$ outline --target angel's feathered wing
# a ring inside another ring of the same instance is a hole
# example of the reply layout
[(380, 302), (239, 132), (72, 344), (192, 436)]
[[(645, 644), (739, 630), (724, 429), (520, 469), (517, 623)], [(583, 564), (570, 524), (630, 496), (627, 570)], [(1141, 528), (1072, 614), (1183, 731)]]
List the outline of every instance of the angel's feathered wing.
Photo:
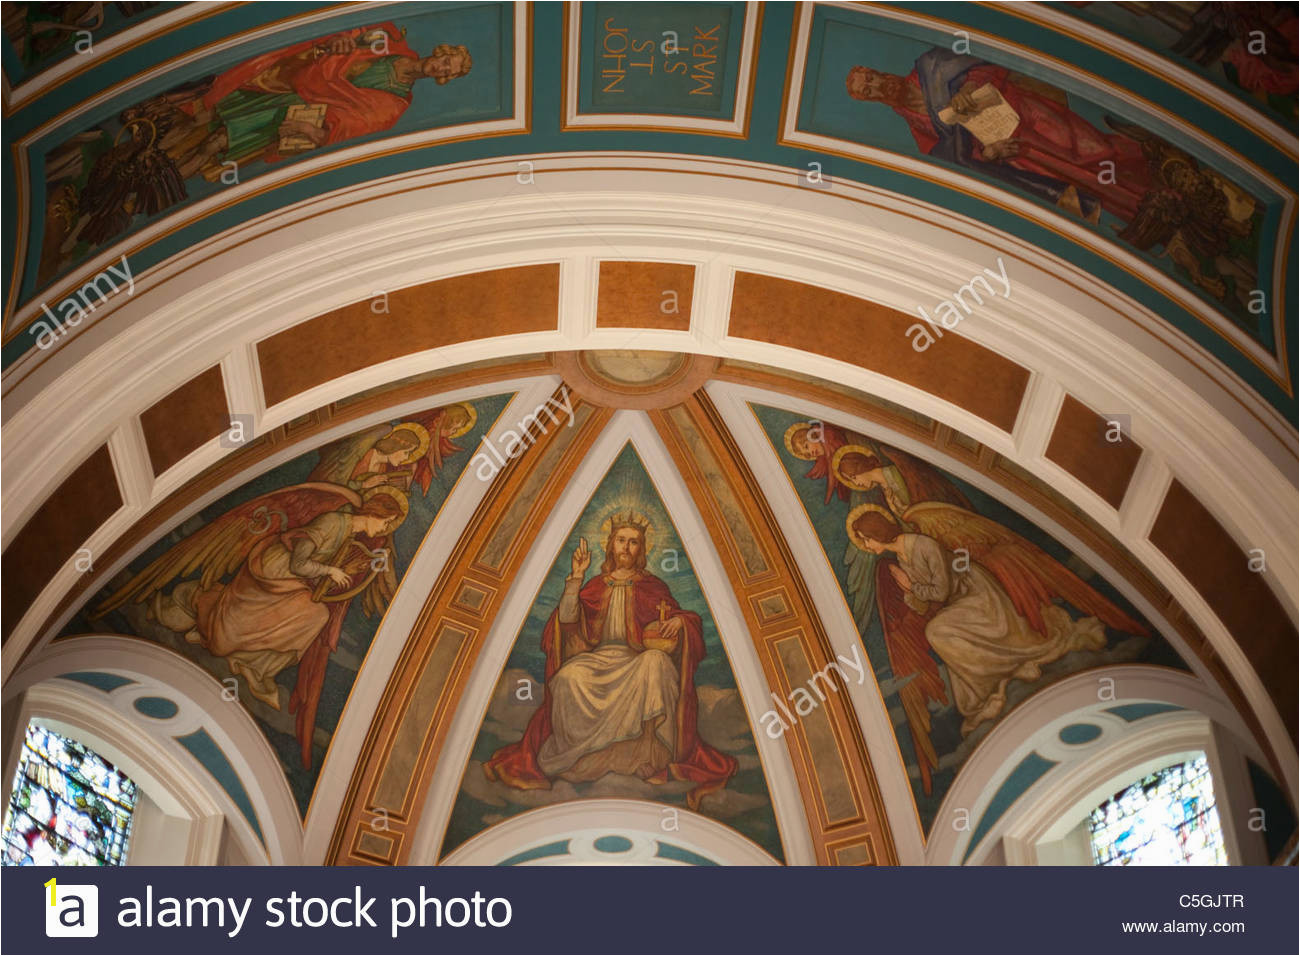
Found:
[(971, 561), (979, 563), (995, 576), (1021, 615), (1039, 633), (1048, 635), (1042, 609), (1060, 598), (1085, 614), (1096, 617), (1108, 627), (1130, 634), (1148, 636), (1149, 630), (1040, 548), (998, 523), (964, 508), (942, 502), (921, 502), (908, 509), (903, 517), (922, 533), (935, 539), (949, 551), (966, 549)]
[(890, 572), (890, 567), (896, 566), (892, 560), (877, 560), (875, 589), (886, 647), (895, 680), (900, 682), (897, 692), (910, 731), (924, 794), (932, 793), (932, 771), (938, 767), (938, 756), (930, 736), (931, 722), (929, 706), (931, 701), (947, 705), (948, 697), (944, 681), (924, 630), (933, 612), (920, 613), (907, 604), (906, 594)]
[(931, 501), (941, 501), (969, 509), (971, 503), (954, 483), (931, 465), (899, 449), (881, 444), (880, 449), (893, 463), (903, 478), (912, 502)]
[(292, 486), (262, 495), (232, 509), (176, 544), (107, 596), (91, 611), (91, 618), (97, 618), (125, 605), (145, 601), (171, 583), (200, 573), (201, 588), (207, 589), (237, 570), (257, 543), (265, 537), (304, 525), (325, 512), (337, 510), (345, 505), (360, 506), (361, 500), (356, 493), (342, 486), (326, 483), (311, 482)]

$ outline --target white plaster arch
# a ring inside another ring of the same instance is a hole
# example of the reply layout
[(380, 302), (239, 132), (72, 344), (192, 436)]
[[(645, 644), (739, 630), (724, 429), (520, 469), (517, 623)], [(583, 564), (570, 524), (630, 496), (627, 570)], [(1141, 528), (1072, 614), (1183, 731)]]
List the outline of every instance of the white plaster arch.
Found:
[[(170, 849), (183, 855), (169, 860), (187, 865), (211, 865), (218, 860), (227, 808), (216, 800), (214, 790), (186, 765), (177, 750), (154, 736), (143, 735), (131, 719), (96, 691), (71, 681), (53, 680), (34, 685), (16, 703), (14, 734), (7, 742), (4, 795), (7, 806), (27, 725), (33, 722), (86, 745), (128, 776), (168, 818), (181, 821), (185, 846)], [(157, 863), (156, 859), (139, 860), (139, 830), (141, 807), (137, 804), (134, 830), (124, 863)], [(265, 856), (255, 837), (251, 844), (244, 840), (243, 849)]]
[[(305, 865), (325, 860), (338, 814), (377, 705), (414, 622), (428, 597), (420, 582), (434, 580), (489, 485), (473, 480), (468, 467), (445, 501), (402, 579), (412, 584), (400, 587), (376, 630), (327, 751), (306, 816), (299, 828), (304, 831), (293, 851)], [(162, 534), (255, 477), (342, 436), (409, 413), (459, 401), (470, 401), (494, 395), (516, 393), (488, 434), (494, 438), (522, 414), (543, 402), (560, 383), (557, 376), (546, 375), (484, 383), (414, 399), (342, 423), (297, 442), (286, 442), (252, 468), (231, 477), (185, 507), (109, 566), (96, 567), (86, 600), (115, 577)], [(71, 642), (53, 642), (39, 648), (12, 680), (21, 684), (29, 674), (64, 673), (58, 669), (67, 649), (99, 655), (99, 649), (82, 645), (84, 637)], [(94, 640), (112, 640), (138, 657), (149, 643), (118, 636)], [(54, 636), (76, 612), (76, 606), (66, 609), (50, 632)], [(120, 671), (120, 663), (105, 654), (105, 666), (76, 668)], [(288, 795), (278, 763), (273, 754), (270, 759)], [(262, 750), (268, 748), (263, 734), (253, 725)], [(257, 773), (269, 772), (265, 761)], [(173, 654), (189, 668), (196, 666)], [(210, 682), (212, 678), (196, 668)]]
[[(1237, 713), (1196, 676), (1167, 668), (1144, 665), (1124, 665), (1089, 669), (1051, 685), (1018, 706), (993, 729), (964, 764), (937, 813), (926, 852), (927, 864), (961, 864), (974, 828), (993, 799), (997, 787), (1024, 758), (1033, 752), (1061, 764), (1028, 790), (983, 836), (971, 857), (973, 862), (985, 856), (1015, 819), (1025, 816), (1042, 824), (1034, 839), (1041, 839), (1067, 808), (1062, 801), (1085, 802), (1096, 794), (1111, 795), (1104, 789), (1145, 759), (1158, 759), (1175, 752), (1212, 749), (1210, 726), (1215, 723), (1229, 731), (1243, 753), (1267, 767), (1267, 758)], [(1134, 703), (1170, 704), (1181, 709), (1128, 722), (1107, 709)], [(1103, 734), (1084, 745), (1064, 745), (1058, 736), (1062, 728), (1073, 723), (1095, 724)], [(1194, 719), (1196, 737), (1191, 743), (1175, 733), (1178, 745), (1172, 750), (1165, 747), (1173, 737), (1150, 734), (1152, 728), (1185, 727)], [(965, 810), (969, 824), (964, 830), (953, 825), (958, 809)], [(1060, 798), (1044, 803), (1039, 795), (1048, 784)], [(1068, 777), (1070, 783), (1057, 786), (1051, 782)]]
[[(99, 751), (116, 762), (170, 793), (182, 794), (193, 805), (217, 808), (248, 860), (290, 865), (302, 862), (302, 826), (284, 773), (266, 738), (243, 708), (222, 698), (222, 687), (213, 677), (182, 656), (151, 642), (114, 635), (98, 635), (57, 642), (21, 669), (5, 687), (5, 701), (21, 698), (37, 707), (31, 713), (63, 722)], [(232, 800), (206, 769), (173, 738), (201, 729), (205, 729), (233, 767), (254, 808), (265, 839), (265, 846)], [(135, 683), (106, 693), (58, 677), (78, 671), (99, 671), (131, 678)], [(132, 707), (136, 698), (162, 696), (178, 704), (179, 714), (164, 721), (145, 716)]]
[[(1165, 322), (1071, 266), (1004, 234), (944, 210), (859, 185), (840, 183), (834, 192), (789, 187), (789, 172), (757, 164), (675, 157), (574, 156), (535, 159), (538, 190), (515, 183), (515, 162), (500, 161), (397, 177), (315, 199), (245, 224), (138, 276), (135, 297), (112, 299), (77, 336), (50, 356), (34, 351), (6, 374), (6, 422), (14, 430), (4, 456), (15, 470), (4, 488), (16, 497), (5, 518), (6, 540), (41, 498), (29, 485), (34, 471), (47, 482), (68, 471), (134, 413), (198, 371), (222, 361), (246, 377), (231, 384), (239, 407), (258, 412), (261, 429), (378, 382), (459, 362), (549, 348), (617, 346), (628, 339), (627, 331), (594, 330), (590, 259), (608, 255), (699, 261), (703, 266), (692, 332), (635, 332), (639, 346), (728, 354), (820, 375), (844, 365), (792, 350), (726, 340), (726, 281), (736, 268), (768, 272), (852, 293), (908, 312), (945, 296), (997, 255), (1008, 255), (1016, 294), (960, 331), (1050, 377), (1084, 399), (1134, 409), (1136, 437), (1148, 448), (1166, 431), (1205, 451), (1197, 465), (1245, 479), (1261, 456), (1275, 465), (1248, 483), (1291, 482), (1296, 433), (1230, 374)], [(471, 342), (385, 363), (312, 390), (262, 413), (247, 350), (262, 337), (374, 292), (502, 265), (557, 261), (565, 264), (560, 331)], [(902, 400), (1006, 448), (1008, 436), (969, 414), (883, 376), (852, 369), (851, 378), (887, 398)], [(42, 436), (59, 461), (37, 469), (20, 450)], [(1237, 428), (1206, 436), (1216, 410)], [(1096, 290), (1098, 300), (1084, 302), (1070, 282)], [(1244, 450), (1247, 461), (1207, 452)], [(615, 163), (635, 163), (645, 168), (625, 173)]]
[[(408, 639), (429, 597), (429, 587), (435, 582), (491, 483), (478, 480), (468, 464), (425, 535), (374, 635), (329, 746), (305, 822), (304, 859), (310, 864), (325, 863), (335, 827), (377, 708)], [(560, 382), (554, 375), (536, 378), (477, 386), (413, 403), (422, 409), (509, 391), (517, 392), (487, 435), (500, 448), (500, 433), (546, 401)]]
[[(546, 857), (525, 865), (674, 865), (674, 861), (656, 857), (656, 842), (663, 841), (691, 851), (719, 865), (778, 866), (776, 859), (735, 831), (703, 815), (647, 801), (620, 799), (600, 799), (576, 801), (527, 811), (502, 822), (472, 837), (442, 861), (445, 866), (498, 865), (511, 857), (562, 839), (571, 841), (568, 855)], [(624, 836), (634, 845), (625, 853), (605, 854), (593, 846), (600, 836)], [(412, 863), (432, 863), (436, 861), (412, 859)], [(590, 821), (601, 820), (601, 826), (593, 828)]]
[[(636, 346), (726, 355), (834, 380), (908, 406), (962, 430), (1063, 492), (1133, 551), (1182, 602), (1231, 665), (1235, 648), (1209, 607), (1146, 537), (1171, 477), (1187, 485), (1243, 545), (1268, 554), (1267, 578), (1294, 621), (1300, 589), (1295, 541), (1287, 531), (1300, 515), (1294, 491), (1296, 431), (1220, 364), (1165, 321), (1066, 262), (946, 210), (854, 183), (818, 191), (790, 186), (791, 171), (752, 163), (673, 156), (569, 154), (534, 158), (534, 185), (519, 185), (512, 160), (446, 167), (392, 178), (316, 198), (237, 227), (138, 276), (135, 296), (113, 298), (78, 335), (49, 357), (33, 353), (6, 374), (3, 535), (8, 543), (51, 488), (107, 440), (123, 486), (124, 505), (86, 544), (97, 553), (175, 488), (218, 460), (225, 450), (210, 442), (155, 481), (135, 414), (205, 368), (222, 364), (231, 405), (253, 414), (258, 433), (338, 398), (405, 376), (481, 359), (552, 349)], [(1034, 373), (1020, 417), (1011, 435), (948, 403), (894, 379), (807, 352), (734, 339), (726, 334), (731, 277), (742, 268), (820, 285), (908, 311), (944, 297), (999, 255), (1007, 257), (1015, 293), (962, 325), (960, 333), (1023, 364)], [(481, 339), (394, 360), (321, 385), (269, 409), (263, 408), (253, 352), (258, 341), (277, 331), (374, 292), (483, 269), (557, 260), (561, 263), (560, 329), (554, 332)], [(1144, 455), (1134, 487), (1118, 512), (1043, 455), (1057, 408), (1067, 390), (1096, 409), (1128, 409)], [(670, 259), (697, 263), (696, 299), (688, 332), (596, 330), (594, 320), (596, 258)], [(47, 586), (14, 630), (11, 647), (25, 647), (77, 575), (72, 559)]]
[[(689, 556), (733, 671), (764, 771), (787, 861), (795, 865), (815, 862), (807, 816), (786, 744), (761, 732), (760, 716), (767, 707), (770, 692), (758, 655), (749, 638), (746, 622), (711, 538), (683, 480), (645, 412), (622, 410), (613, 415), (589, 449), (529, 550), (483, 644), (455, 711), (412, 844), (411, 861), (436, 862), (468, 760), (502, 671), (545, 578), (587, 502), (622, 449), (630, 440), (655, 486)], [(658, 818), (665, 804), (648, 803)]]
[[(1243, 654), (1201, 596), (1145, 537), (1168, 482), (1176, 475), (1207, 505), (1245, 548), (1263, 547), (1269, 557), (1267, 577), (1294, 620), (1297, 603), (1296, 546), (1288, 531), (1297, 514), (1294, 485), (1296, 431), (1223, 366), (1146, 308), (1096, 282), (1081, 269), (995, 230), (937, 207), (857, 184), (836, 182), (834, 191), (794, 188), (791, 170), (729, 160), (642, 154), (531, 156), (537, 189), (519, 185), (514, 158), (401, 175), (315, 198), (247, 222), (138, 276), (135, 296), (111, 300), (76, 337), (50, 356), (29, 356), (5, 374), (4, 537), (8, 543), (49, 490), (106, 440), (123, 484), (124, 506), (87, 544), (99, 552), (171, 492), (220, 459), (224, 449), (212, 441), (155, 480), (150, 469), (136, 414), (202, 369), (221, 364), (232, 407), (251, 411), (258, 433), (336, 399), (403, 377), (474, 361), (548, 349), (639, 347), (725, 355), (837, 381), (910, 407), (965, 432), (1060, 490), (1134, 553), (1191, 613), (1243, 686), (1279, 753), (1295, 753), (1280, 719)], [(962, 333), (1033, 371), (1024, 407), (1011, 435), (923, 391), (826, 357), (730, 338), (726, 331), (731, 280), (738, 269), (776, 275), (852, 294), (908, 312), (944, 297), (999, 255), (1008, 256), (1016, 291), (1009, 299), (962, 326)], [(329, 382), (271, 408), (263, 408), (253, 349), (268, 335), (374, 292), (483, 269), (557, 260), (561, 265), (560, 328), (555, 332), (482, 339), (397, 359)], [(1132, 409), (1135, 439), (1146, 449), (1133, 486), (1118, 512), (1043, 455), (1056, 412), (1066, 390), (1097, 409)], [(696, 293), (688, 332), (597, 330), (594, 322), (596, 261), (603, 256), (695, 262)], [(78, 575), (71, 562), (52, 580), (14, 631), (5, 674)], [(1283, 766), (1294, 788), (1295, 759)]]
[(1160, 769), (1205, 755), (1209, 764), (1228, 863), (1242, 864), (1242, 828), (1234, 825), (1236, 817), (1222, 769), (1224, 754), (1220, 751), (1213, 721), (1194, 712), (1177, 712), (1150, 717), (1125, 735), (1091, 750), (1087, 758), (1053, 768), (1025, 792), (988, 833), (970, 862), (987, 857), (1000, 842), (1006, 865), (1037, 865), (1040, 844), (1062, 839), (1088, 813), (1123, 788)]

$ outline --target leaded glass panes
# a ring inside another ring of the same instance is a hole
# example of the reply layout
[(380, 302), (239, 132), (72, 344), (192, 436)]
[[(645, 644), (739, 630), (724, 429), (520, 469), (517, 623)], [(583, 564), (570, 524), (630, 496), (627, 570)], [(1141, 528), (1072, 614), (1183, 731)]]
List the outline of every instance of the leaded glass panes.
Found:
[(1227, 861), (1208, 763), (1204, 754), (1196, 759), (1157, 771), (1122, 791), (1093, 811), (1090, 816), (1090, 830), (1094, 861), (1099, 865), (1226, 865)]
[(120, 865), (124, 863), (136, 798), (136, 786), (130, 779), (85, 746), (33, 723), (28, 726), (4, 824), (4, 865)]

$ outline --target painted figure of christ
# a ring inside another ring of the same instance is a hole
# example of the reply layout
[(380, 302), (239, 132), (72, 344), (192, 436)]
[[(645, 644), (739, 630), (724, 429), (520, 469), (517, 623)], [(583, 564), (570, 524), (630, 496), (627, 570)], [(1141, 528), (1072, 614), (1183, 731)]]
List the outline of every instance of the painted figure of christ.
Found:
[(656, 785), (682, 779), (696, 784), (687, 797), (693, 810), (705, 794), (724, 786), (737, 768), (736, 760), (700, 740), (697, 724), (698, 701), (694, 684), (695, 669), (706, 653), (699, 614), (680, 608), (666, 583), (646, 570), (646, 528), (631, 515), (612, 518), (601, 571), (583, 583), (593, 556), (584, 538), (574, 551), (561, 599), (545, 625), (541, 645), (546, 656), (544, 701), (530, 720), (521, 740), (498, 750), (483, 766), (487, 777), (523, 789), (548, 789), (555, 778), (577, 783), (595, 780), (609, 773), (638, 777)]

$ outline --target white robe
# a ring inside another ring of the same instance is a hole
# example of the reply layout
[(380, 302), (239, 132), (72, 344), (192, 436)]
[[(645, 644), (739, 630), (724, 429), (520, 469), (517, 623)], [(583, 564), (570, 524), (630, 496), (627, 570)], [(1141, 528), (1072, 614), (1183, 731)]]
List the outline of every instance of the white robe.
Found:
[(1044, 605), (1043, 616), (1049, 634), (1043, 636), (1021, 616), (994, 574), (972, 561), (966, 570), (957, 571), (937, 541), (924, 535), (902, 535), (899, 564), (911, 580), (913, 598), (944, 605), (926, 624), (926, 638), (947, 667), (956, 705), (963, 717), (962, 734), (968, 734), (984, 721), (996, 718), (1006, 706), (1006, 686), (1013, 679), (1032, 681), (1041, 678), (1041, 667), (1076, 649), (1099, 649), (1107, 646), (1104, 628), (1095, 616), (1074, 620), (1064, 608), (1056, 605)]
[[(670, 655), (653, 648), (638, 652), (627, 644), (629, 614), (634, 582), (630, 580), (610, 582), (610, 594), (599, 644), (594, 650), (573, 655), (551, 677), (551, 734), (539, 750), (538, 762), (546, 776), (588, 781), (609, 772), (646, 775), (664, 770), (675, 748), (677, 704), (680, 692), (677, 669)], [(582, 582), (570, 577), (558, 611), (560, 624), (575, 624), (581, 611), (576, 598)]]

